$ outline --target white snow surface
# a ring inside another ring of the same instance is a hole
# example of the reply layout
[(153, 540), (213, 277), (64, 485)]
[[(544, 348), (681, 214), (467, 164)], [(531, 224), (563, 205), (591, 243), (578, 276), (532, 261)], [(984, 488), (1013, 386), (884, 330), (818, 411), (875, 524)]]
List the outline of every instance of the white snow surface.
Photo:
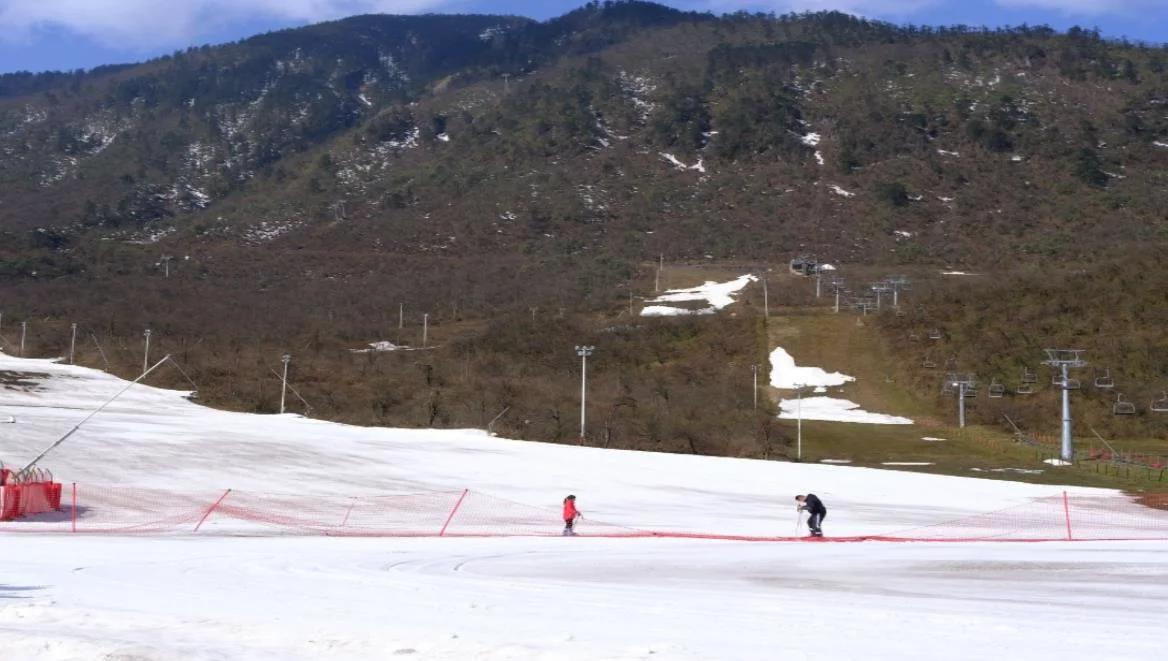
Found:
[(783, 389), (793, 389), (803, 386), (811, 386), (836, 387), (855, 381), (854, 377), (837, 372), (829, 373), (818, 367), (801, 367), (797, 366), (794, 358), (784, 349), (780, 347), (771, 351), (770, 358), (771, 371), (770, 378), (772, 387)]
[(698, 309), (680, 308), (675, 306), (655, 305), (648, 305), (641, 310), (641, 316), (671, 316), (712, 314), (734, 303), (734, 294), (738, 293), (750, 283), (757, 280), (757, 276), (747, 274), (730, 281), (721, 283), (710, 281), (696, 287), (682, 289), (668, 290), (662, 295), (648, 301), (650, 303), (661, 303), (697, 301), (706, 301), (707, 307)]
[(883, 424), (912, 425), (913, 421), (907, 418), (885, 414), (873, 413), (859, 409), (860, 405), (845, 399), (819, 396), (821, 397), (807, 397), (800, 399), (783, 399), (780, 403), (779, 419), (793, 419), (814, 420), (871, 424)]
[[(611, 539), (586, 537), (595, 520), (656, 528), (790, 535), (795, 525), (792, 494), (814, 491), (828, 503), (827, 535), (896, 531), (1008, 507), (1061, 492), (1060, 487), (848, 467), (632, 452), (503, 440), (475, 430), (409, 430), (355, 427), (288, 416), (211, 411), (183, 398), (185, 393), (135, 385), (44, 459), (59, 480), (193, 491), (231, 487), (278, 493), (397, 493), (466, 488), (547, 508), (553, 530), (563, 494), (574, 492), (587, 518), (580, 523), (581, 537), (433, 538), (75, 536), (1, 532), (6, 556), (0, 590), (0, 659), (55, 661), (83, 659), (305, 661), (408, 659), (415, 661), (669, 661), (782, 659), (977, 660), (1007, 656), (1030, 661), (1161, 660), (1168, 575), (1164, 542), (766, 544), (702, 539)], [(0, 355), (0, 371), (33, 372), (34, 387), (0, 387), (0, 409), (18, 419), (0, 430), (0, 452), (9, 467), (27, 462), (127, 384), (96, 370)], [(1070, 489), (1071, 495), (1114, 495), (1108, 490)]]
[(1154, 141), (1152, 144), (1155, 146), (1164, 148), (1168, 148), (1168, 143), (1166, 143), (1158, 141)]

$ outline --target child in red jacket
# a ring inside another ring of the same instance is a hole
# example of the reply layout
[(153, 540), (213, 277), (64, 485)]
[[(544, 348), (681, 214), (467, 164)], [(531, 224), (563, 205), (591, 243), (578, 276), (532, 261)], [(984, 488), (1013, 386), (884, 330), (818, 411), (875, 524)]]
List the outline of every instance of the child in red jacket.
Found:
[(573, 495), (568, 495), (563, 502), (563, 518), (565, 523), (565, 527), (563, 533), (564, 536), (573, 536), (577, 534), (573, 531), (574, 521), (582, 516), (580, 512), (576, 509), (575, 501), (576, 497)]

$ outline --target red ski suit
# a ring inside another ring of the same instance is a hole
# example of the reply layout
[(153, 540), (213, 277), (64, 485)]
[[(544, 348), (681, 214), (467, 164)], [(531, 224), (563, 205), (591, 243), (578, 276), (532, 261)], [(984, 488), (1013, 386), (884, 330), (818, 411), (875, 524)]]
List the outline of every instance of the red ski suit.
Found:
[(563, 518), (565, 522), (570, 522), (575, 520), (579, 513), (575, 505), (575, 500), (569, 499), (564, 501), (563, 514)]

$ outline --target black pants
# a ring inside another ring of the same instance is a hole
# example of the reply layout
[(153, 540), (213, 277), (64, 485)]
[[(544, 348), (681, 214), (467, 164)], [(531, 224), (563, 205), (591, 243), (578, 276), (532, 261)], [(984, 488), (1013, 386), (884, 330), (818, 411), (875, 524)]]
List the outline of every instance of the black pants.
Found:
[(826, 516), (826, 512), (817, 512), (815, 513), (810, 513), (807, 524), (812, 535), (817, 536), (822, 536), (822, 531), (821, 527), (823, 521)]

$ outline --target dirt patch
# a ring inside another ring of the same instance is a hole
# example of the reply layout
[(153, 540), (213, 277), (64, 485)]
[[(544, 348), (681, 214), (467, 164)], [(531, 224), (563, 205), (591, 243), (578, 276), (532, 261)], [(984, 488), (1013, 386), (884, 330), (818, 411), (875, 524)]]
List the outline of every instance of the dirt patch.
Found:
[(1168, 511), (1168, 493), (1139, 493), (1135, 494), (1129, 494), (1135, 498), (1136, 502), (1144, 506), (1161, 510)]

